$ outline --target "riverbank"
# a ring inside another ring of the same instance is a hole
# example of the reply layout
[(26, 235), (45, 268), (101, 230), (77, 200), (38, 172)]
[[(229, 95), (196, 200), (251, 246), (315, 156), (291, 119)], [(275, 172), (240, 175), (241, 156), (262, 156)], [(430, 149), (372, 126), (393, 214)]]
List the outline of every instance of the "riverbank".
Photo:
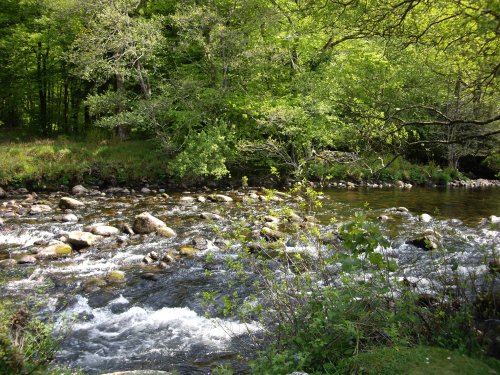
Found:
[[(71, 187), (78, 184), (89, 186), (108, 187), (126, 187), (138, 188), (147, 187), (171, 189), (207, 186), (211, 188), (234, 188), (249, 184), (255, 186), (275, 187), (282, 185), (290, 185), (299, 178), (288, 177), (288, 171), (275, 168), (241, 164), (229, 163), (230, 175), (218, 180), (208, 177), (191, 175), (180, 178), (171, 167), (171, 159), (153, 140), (133, 140), (122, 142), (106, 141), (80, 142), (63, 140), (38, 140), (23, 142), (0, 142), (0, 186), (5, 190), (15, 190), (21, 188), (37, 191), (47, 190), (52, 191)], [(500, 186), (500, 180), (482, 179), (471, 179), (457, 171), (440, 167), (432, 163), (427, 165), (413, 164), (401, 158), (389, 163), (383, 161), (392, 159), (390, 155), (383, 158), (378, 156), (359, 158), (349, 163), (333, 163), (325, 164), (324, 160), (312, 160), (304, 168), (301, 175), (321, 187), (344, 188), (350, 189), (359, 187), (378, 188), (394, 188), (409, 189), (415, 186), (445, 186), (471, 188), (494, 186)]]

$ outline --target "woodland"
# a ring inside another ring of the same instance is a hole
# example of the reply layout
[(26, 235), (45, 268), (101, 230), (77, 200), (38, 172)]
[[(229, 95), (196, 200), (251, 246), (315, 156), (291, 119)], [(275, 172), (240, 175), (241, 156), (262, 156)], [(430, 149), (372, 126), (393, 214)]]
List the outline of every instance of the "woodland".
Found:
[(3, 0), (0, 9), (0, 129), (8, 141), (26, 137), (76, 139), (84, 142), (93, 138), (153, 140), (172, 176), (223, 178), (235, 170), (274, 169), (287, 176), (328, 178), (336, 175), (330, 165), (347, 160), (364, 160), (367, 172), (347, 177), (362, 179), (375, 175), (399, 158), (422, 164), (428, 163), (478, 176), (478, 165), (486, 166), (488, 178), (499, 173), (499, 35), (500, 2), (492, 0), (109, 0)]

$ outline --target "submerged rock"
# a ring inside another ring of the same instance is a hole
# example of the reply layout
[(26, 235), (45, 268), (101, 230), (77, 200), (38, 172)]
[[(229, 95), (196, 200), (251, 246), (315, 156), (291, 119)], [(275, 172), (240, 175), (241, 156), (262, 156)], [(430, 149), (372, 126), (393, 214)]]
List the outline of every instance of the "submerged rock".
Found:
[(62, 216), (61, 217), (61, 221), (66, 222), (77, 222), (79, 219), (75, 214), (69, 213)]
[(63, 197), (60, 199), (59, 206), (62, 209), (73, 209), (83, 207), (86, 205), (84, 203), (78, 200), (68, 197)]
[(136, 215), (133, 225), (133, 232), (141, 234), (148, 234), (157, 231), (161, 228), (167, 227), (166, 223), (150, 214), (146, 212)]
[(79, 249), (91, 246), (97, 241), (98, 237), (91, 233), (87, 232), (77, 231), (73, 231), (68, 234), (68, 242), (76, 248)]

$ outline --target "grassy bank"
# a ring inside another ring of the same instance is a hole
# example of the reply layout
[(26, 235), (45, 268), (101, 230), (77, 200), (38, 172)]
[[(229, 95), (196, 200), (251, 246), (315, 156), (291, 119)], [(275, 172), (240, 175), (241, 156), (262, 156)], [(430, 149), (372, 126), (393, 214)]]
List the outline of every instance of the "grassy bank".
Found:
[[(120, 185), (140, 185), (146, 182), (161, 184), (169, 182), (176, 184), (183, 182), (187, 184), (208, 183), (208, 178), (187, 173), (182, 181), (175, 172), (175, 165), (154, 140), (131, 140), (123, 142), (107, 140), (93, 141), (72, 141), (65, 139), (55, 140), (31, 140), (12, 142), (6, 141), (0, 142), (0, 186), (25, 187), (36, 189), (51, 189), (78, 184), (109, 186)], [(400, 180), (414, 184), (421, 185), (429, 183), (443, 185), (453, 180), (466, 178), (461, 173), (450, 168), (443, 168), (434, 163), (423, 165), (410, 163), (402, 158), (393, 159), (392, 155), (376, 156), (360, 157), (350, 162), (326, 162), (321, 159), (310, 160), (304, 167), (301, 176), (313, 181), (329, 182), (343, 180), (355, 182), (370, 181), (388, 182)], [(273, 166), (271, 159), (258, 166), (232, 161), (231, 175), (222, 180), (238, 185), (244, 176), (248, 177), (251, 184), (257, 185), (283, 182), (292, 171)]]
[(139, 183), (145, 180), (152, 181), (163, 181), (167, 175), (166, 158), (153, 141), (102, 142), (96, 143), (49, 140), (41, 140), (28, 142), (0, 144), (0, 186), (43, 188), (49, 188), (80, 183), (91, 185), (114, 185)]

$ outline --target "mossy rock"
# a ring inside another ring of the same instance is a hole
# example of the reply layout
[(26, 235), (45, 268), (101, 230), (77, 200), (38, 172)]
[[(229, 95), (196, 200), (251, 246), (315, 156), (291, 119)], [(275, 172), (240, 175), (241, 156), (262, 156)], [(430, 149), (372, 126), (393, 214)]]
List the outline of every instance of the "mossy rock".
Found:
[(70, 256), (72, 253), (72, 249), (70, 245), (62, 243), (58, 244), (51, 245), (39, 251), (36, 256), (39, 258), (58, 258)]
[(115, 283), (123, 283), (126, 281), (125, 274), (123, 271), (115, 270), (111, 271), (110, 270), (106, 276), (106, 280), (110, 283), (114, 284)]
[(179, 249), (180, 256), (181, 255), (187, 257), (193, 257), (196, 255), (197, 251), (193, 246), (181, 246)]
[(349, 360), (344, 373), (355, 374), (371, 374), (384, 375), (397, 374), (420, 375), (452, 375), (456, 374), (473, 375), (500, 374), (500, 362), (493, 359), (487, 363), (483, 361), (469, 357), (460, 353), (441, 348), (420, 346), (415, 348), (388, 348), (376, 349), (366, 353), (363, 353)]

